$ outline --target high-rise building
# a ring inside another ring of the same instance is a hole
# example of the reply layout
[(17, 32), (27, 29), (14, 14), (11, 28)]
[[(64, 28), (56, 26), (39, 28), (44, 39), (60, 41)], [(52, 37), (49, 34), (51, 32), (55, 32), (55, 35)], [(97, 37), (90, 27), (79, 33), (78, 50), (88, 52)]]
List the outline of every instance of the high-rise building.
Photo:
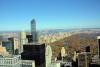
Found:
[(8, 41), (11, 43), (12, 47), (12, 55), (17, 54), (19, 54), (19, 48), (20, 50), (19, 41), (17, 38), (10, 37), (12, 38), (8, 38)]
[(52, 51), (50, 46), (48, 45), (43, 44), (45, 43), (38, 43), (37, 35), (36, 28), (36, 23), (34, 19), (31, 21), (31, 35), (27, 35), (26, 38), (28, 39), (28, 43), (24, 45), (23, 46), (23, 52), (21, 54), (21, 59), (24, 60), (30, 60), (35, 61), (35, 67), (49, 67), (51, 63), (52, 55)]
[(2, 46), (6, 48), (7, 52), (10, 52), (8, 53), (12, 55), (14, 51), (14, 47), (10, 41), (2, 41)]
[(50, 45), (46, 45), (45, 50), (45, 58), (46, 62), (45, 60), (46, 67), (50, 67), (52, 58), (52, 50)]
[(86, 46), (85, 49), (86, 52), (90, 52), (90, 46)]
[(89, 67), (89, 65), (91, 61), (91, 53), (89, 52), (81, 52), (80, 54), (79, 52), (78, 59), (78, 67)]
[(33, 36), (32, 35), (28, 35), (26, 36), (28, 40), (28, 43), (33, 43)]
[(63, 58), (64, 58), (66, 53), (65, 52), (65, 48), (63, 46), (61, 49), (61, 54), (62, 60), (63, 62)]
[(45, 46), (46, 48), (45, 44), (33, 43), (29, 43), (25, 45), (23, 45), (23, 49), (24, 49), (22, 54), (21, 55), (21, 59), (24, 60), (34, 60), (35, 62), (36, 67), (45, 67), (46, 66), (45, 61)]
[(100, 36), (97, 37), (98, 47), (98, 54), (100, 60)]
[(25, 33), (24, 31), (20, 33), (20, 53), (24, 52), (23, 51), (23, 45), (27, 43), (28, 41), (26, 37), (26, 31)]
[(35, 19), (32, 19), (31, 24), (31, 33), (33, 38), (33, 42), (37, 42), (37, 34), (36, 27), (36, 23)]

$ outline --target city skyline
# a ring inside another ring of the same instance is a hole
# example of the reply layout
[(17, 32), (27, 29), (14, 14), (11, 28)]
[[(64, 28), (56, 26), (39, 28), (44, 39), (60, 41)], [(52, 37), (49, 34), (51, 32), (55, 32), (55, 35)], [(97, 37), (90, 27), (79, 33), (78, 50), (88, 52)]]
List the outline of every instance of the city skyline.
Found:
[(41, 0), (43, 1), (39, 0), (0, 0), (0, 31), (4, 31), (17, 30), (30, 30), (30, 23), (33, 18), (36, 20), (37, 28), (37, 30), (50, 29), (61, 29), (78, 28), (100, 28), (100, 0)]

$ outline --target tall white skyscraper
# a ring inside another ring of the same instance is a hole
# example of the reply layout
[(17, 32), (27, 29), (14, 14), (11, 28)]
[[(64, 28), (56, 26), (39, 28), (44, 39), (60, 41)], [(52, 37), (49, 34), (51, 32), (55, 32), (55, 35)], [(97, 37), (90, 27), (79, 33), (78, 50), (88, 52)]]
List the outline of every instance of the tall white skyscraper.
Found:
[(46, 45), (45, 50), (45, 57), (46, 63), (46, 67), (50, 67), (52, 58), (52, 49), (50, 45)]
[(24, 52), (23, 51), (23, 45), (27, 43), (28, 41), (26, 37), (26, 32), (24, 31), (23, 30), (20, 34), (20, 53)]
[(98, 47), (98, 54), (100, 60), (100, 36), (97, 37)]

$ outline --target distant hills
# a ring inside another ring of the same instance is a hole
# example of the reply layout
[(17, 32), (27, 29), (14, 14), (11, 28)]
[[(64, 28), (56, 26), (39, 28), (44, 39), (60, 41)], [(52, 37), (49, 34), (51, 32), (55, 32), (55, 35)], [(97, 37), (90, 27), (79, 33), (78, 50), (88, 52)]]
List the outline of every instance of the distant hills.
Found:
[(75, 29), (56, 29), (46, 30), (38, 31), (42, 34), (51, 34), (61, 32), (74, 32), (87, 33), (99, 33), (100, 32), (100, 28), (79, 28)]
[[(100, 32), (100, 28), (78, 28), (74, 29), (54, 29), (42, 30), (38, 31), (40, 35), (41, 34), (51, 34), (59, 32), (78, 32), (82, 33), (86, 32), (93, 33), (95, 32), (96, 33)], [(0, 31), (0, 34), (4, 34), (5, 33), (9, 34), (12, 33), (18, 33), (22, 31)], [(30, 33), (32, 31), (26, 31), (24, 32), (29, 32)]]

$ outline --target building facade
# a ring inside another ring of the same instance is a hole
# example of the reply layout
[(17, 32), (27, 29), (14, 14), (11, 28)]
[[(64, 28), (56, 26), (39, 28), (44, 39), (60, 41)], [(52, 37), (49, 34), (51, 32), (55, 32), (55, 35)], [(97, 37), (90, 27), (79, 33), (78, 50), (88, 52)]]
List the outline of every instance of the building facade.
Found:
[(49, 67), (51, 65), (52, 59), (52, 50), (50, 45), (46, 45), (45, 50), (45, 61), (46, 67)]
[(11, 58), (7, 57), (6, 58), (4, 57), (0, 58), (0, 67), (21, 67), (21, 56), (19, 55), (15, 55), (17, 56), (9, 57)]
[(80, 54), (79, 52), (78, 59), (78, 67), (89, 67), (89, 65), (91, 61), (91, 53), (89, 52), (81, 52)]
[(46, 66), (45, 61), (45, 44), (33, 43), (28, 43), (30, 44), (23, 45), (23, 49), (24, 49), (22, 54), (21, 52), (21, 59), (24, 60), (34, 60), (35, 62), (35, 66), (38, 67), (45, 67)]
[(9, 52), (9, 54), (13, 54), (13, 46), (11, 42), (7, 41), (2, 41), (2, 46), (6, 48), (7, 52)]
[(35, 61), (29, 60), (21, 60), (21, 66), (24, 67), (35, 67)]
[(100, 60), (100, 36), (97, 37), (98, 49), (98, 54)]
[(12, 47), (12, 55), (16, 55), (19, 54), (20, 48), (19, 44), (19, 40), (17, 38), (11, 37), (7, 39), (9, 40), (8, 41), (11, 43)]
[(25, 33), (24, 31), (20, 33), (20, 53), (24, 52), (23, 51), (23, 45), (27, 43), (28, 41), (26, 37), (26, 31)]

